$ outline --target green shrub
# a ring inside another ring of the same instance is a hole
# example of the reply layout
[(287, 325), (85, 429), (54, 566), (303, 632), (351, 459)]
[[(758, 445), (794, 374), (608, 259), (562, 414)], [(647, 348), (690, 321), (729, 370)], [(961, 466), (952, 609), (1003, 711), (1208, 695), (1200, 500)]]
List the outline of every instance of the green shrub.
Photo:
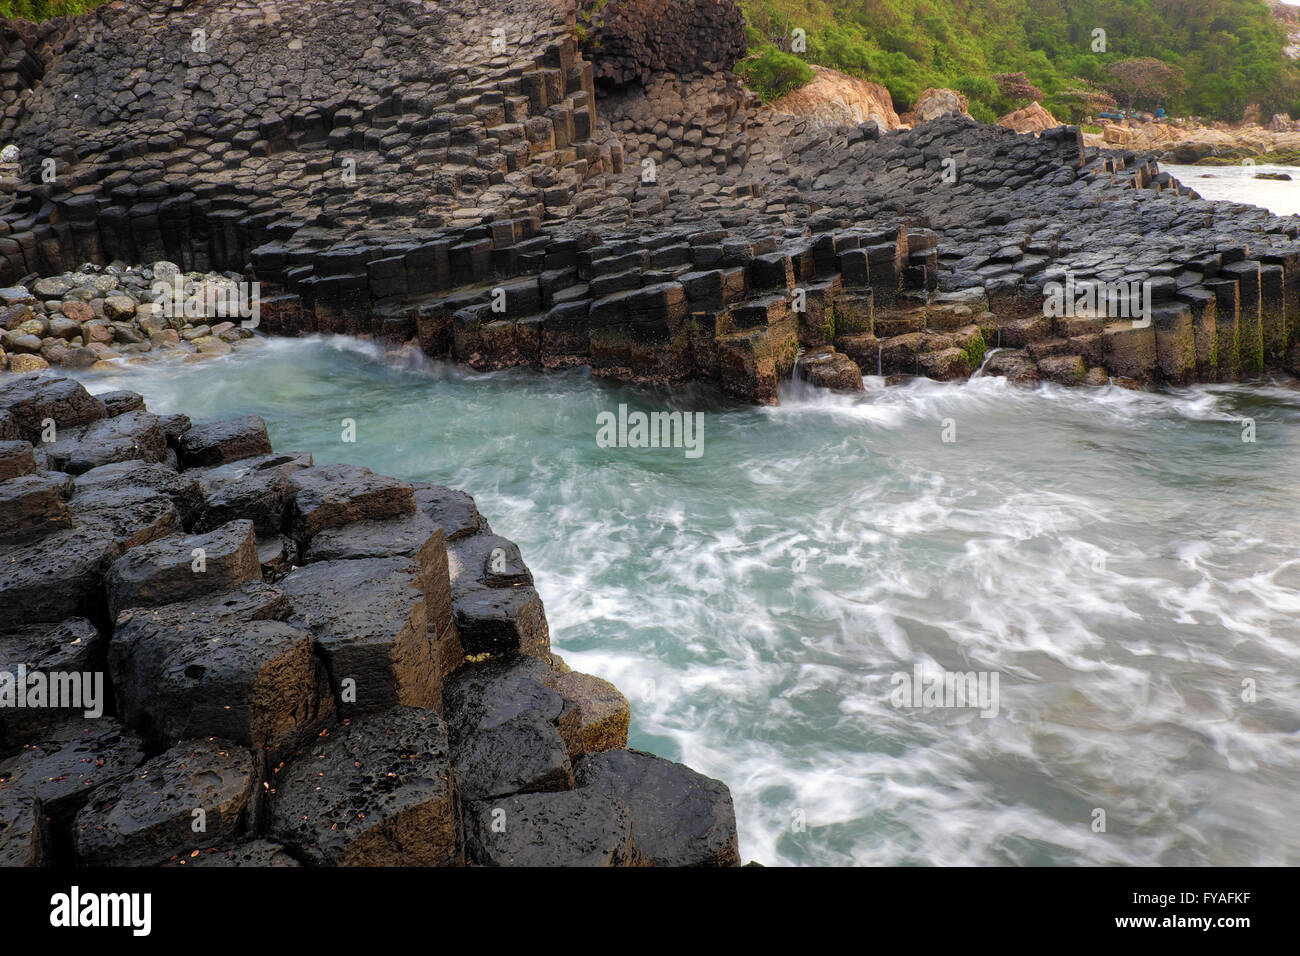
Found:
[(779, 98), (810, 82), (814, 76), (813, 70), (798, 56), (780, 51), (774, 46), (766, 46), (758, 55), (749, 57), (737, 65), (737, 70), (751, 88), (767, 101)]
[(0, 16), (11, 18), (20, 18), (38, 22), (52, 18), (77, 15), (102, 4), (108, 0), (0, 0)]

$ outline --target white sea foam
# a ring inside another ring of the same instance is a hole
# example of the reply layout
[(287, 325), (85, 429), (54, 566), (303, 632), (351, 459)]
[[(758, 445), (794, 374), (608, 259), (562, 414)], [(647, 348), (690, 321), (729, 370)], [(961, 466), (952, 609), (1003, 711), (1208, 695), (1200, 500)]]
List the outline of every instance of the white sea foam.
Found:
[[(519, 542), (545, 602), (555, 647), (575, 667), (612, 679), (633, 702), (632, 744), (678, 759), (732, 786), (745, 856), (774, 864), (1271, 864), (1300, 862), (1300, 833), (1293, 824), (1300, 718), (1300, 521), (1292, 482), (1300, 440), (1300, 393), (1290, 385), (1195, 387), (1154, 394), (1119, 389), (1012, 388), (996, 377), (956, 385), (921, 381), (850, 397), (785, 386), (786, 402), (770, 409), (737, 408), (690, 391), (652, 398), (706, 410), (706, 452), (697, 462), (595, 446), (593, 413), (653, 394), (594, 383), (586, 373), (544, 376), (518, 369), (484, 376), (435, 362), (429, 369), (391, 368), (381, 346), (335, 339), (275, 341), (220, 368), (131, 366), (90, 383), (137, 389), (160, 411), (264, 414), (278, 446), (312, 448), (318, 461), (351, 460), (385, 472), (468, 488), (496, 531)], [(918, 663), (951, 671), (991, 671), (1000, 675), (1000, 715), (986, 721), (966, 710), (900, 710), (889, 703), (889, 675)], [(358, 420), (358, 444), (340, 444), (337, 423), (345, 414)], [(1259, 442), (1241, 443), (1240, 418), (1257, 419)], [(955, 422), (957, 442), (942, 442), (943, 419)], [(1092, 831), (1095, 810), (1106, 811), (1107, 832)]]

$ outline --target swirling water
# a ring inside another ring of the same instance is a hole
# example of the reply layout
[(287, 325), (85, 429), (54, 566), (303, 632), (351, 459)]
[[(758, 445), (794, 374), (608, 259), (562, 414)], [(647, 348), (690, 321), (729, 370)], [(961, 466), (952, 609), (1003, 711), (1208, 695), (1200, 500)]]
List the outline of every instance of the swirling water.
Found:
[[(727, 781), (735, 799), (744, 858), (773, 864), (1300, 864), (1296, 793), (1300, 780), (1300, 393), (1294, 384), (1198, 387), (1151, 395), (1112, 388), (1014, 390), (999, 378), (887, 388), (870, 378), (865, 396), (845, 397), (787, 387), (779, 408), (737, 406), (702, 388), (663, 392), (603, 384), (584, 371), (475, 373), (440, 363), (398, 368), (377, 347), (342, 339), (275, 340), (202, 366), (141, 364), (87, 377), (93, 391), (124, 386), (144, 393), (154, 411), (185, 411), (199, 421), (252, 410), (266, 417), (275, 447), (469, 489), (496, 530), (518, 542), (546, 603), (555, 648), (575, 667), (612, 679), (632, 700), (631, 742)], [(599, 448), (596, 416), (619, 407), (704, 410), (703, 456), (689, 459), (680, 448)], [(920, 666), (997, 674), (1000, 691), (995, 717), (971, 709), (894, 707), (892, 675)], [(341, 442), (345, 418), (356, 421), (356, 443)]]

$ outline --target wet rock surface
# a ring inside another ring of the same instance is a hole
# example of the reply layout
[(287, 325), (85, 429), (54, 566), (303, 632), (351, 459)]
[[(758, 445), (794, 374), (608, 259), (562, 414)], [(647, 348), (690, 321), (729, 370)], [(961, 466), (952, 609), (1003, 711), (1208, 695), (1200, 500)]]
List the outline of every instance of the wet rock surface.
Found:
[(245, 824), (256, 784), (254, 759), (247, 750), (216, 740), (183, 742), (143, 764), (129, 779), (96, 789), (74, 821), (76, 851), (79, 859), (90, 865), (136, 866), (161, 864), (172, 857), (226, 842), (240, 833)]
[[(403, 482), (351, 466), (313, 466), (310, 455), (263, 452), (264, 425), (249, 418), (197, 426), (179, 415), (166, 420), (167, 441), (192, 453), (155, 462), (146, 454), (71, 474), (27, 467), (48, 462), (39, 424), (7, 460), (20, 462), (0, 483), (0, 527), (24, 527), (23, 541), (0, 545), (0, 671), (88, 678), (97, 699), (59, 700), (59, 707), (0, 708), (0, 856), (6, 864), (173, 865), (638, 865), (645, 862), (726, 862), (735, 840), (734, 815), (725, 787), (661, 760), (645, 768), (587, 763), (600, 755), (627, 752), (628, 700), (607, 682), (569, 670), (551, 651), (544, 608), (517, 546), (492, 532), (468, 495), (438, 485)], [(79, 383), (30, 375), (2, 387), (9, 422), (56, 416), (75, 431), (55, 439), (74, 462), (79, 426), (150, 414), (134, 397), (92, 398)], [(12, 489), (40, 477), (67, 512), (56, 526), (19, 519), (31, 510)], [(507, 829), (494, 828), (493, 809), (506, 809)]]
[(367, 866), (382, 865), (440, 866), (458, 862), (458, 816), (445, 726), (437, 713), (419, 708), (400, 708), (348, 722), (294, 757), (275, 774), (269, 814), (269, 834), (314, 864)]

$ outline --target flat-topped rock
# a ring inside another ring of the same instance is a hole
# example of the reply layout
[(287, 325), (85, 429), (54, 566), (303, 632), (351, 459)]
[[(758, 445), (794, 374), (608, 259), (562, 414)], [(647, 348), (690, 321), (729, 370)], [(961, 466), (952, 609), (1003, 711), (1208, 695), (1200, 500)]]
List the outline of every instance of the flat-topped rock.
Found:
[(418, 571), (407, 558), (389, 558), (319, 562), (294, 570), (279, 583), (292, 609), (289, 622), (314, 634), (343, 717), (382, 711), (397, 705), (440, 708), (441, 704), (441, 668), (428, 629), (428, 607)]
[(128, 779), (99, 788), (75, 819), (75, 851), (81, 864), (93, 866), (144, 866), (160, 864), (175, 856), (229, 843), (243, 832), (256, 779), (253, 756), (243, 748), (217, 740), (184, 741), (142, 765)]
[(233, 521), (207, 534), (191, 535), (171, 535), (132, 549), (112, 564), (106, 576), (109, 610), (112, 617), (127, 608), (155, 606), (198, 597), (205, 593), (225, 591), (245, 582), (261, 580), (261, 569), (252, 520)]
[(458, 786), (465, 799), (479, 800), (523, 792), (565, 790), (573, 786), (573, 773), (567, 746), (557, 725), (566, 707), (562, 696), (546, 684), (551, 677), (547, 664), (534, 658), (506, 657), (460, 668), (448, 681), (444, 695), (452, 748), (452, 760)]
[(74, 716), (37, 735), (15, 755), (0, 762), (0, 793), (26, 794), (39, 800), (44, 814), (51, 818), (54, 828), (67, 828), (73, 817), (98, 787), (123, 780), (146, 758), (141, 738), (113, 718), (106, 717), (90, 720)]
[(255, 749), (282, 750), (334, 710), (327, 703), (322, 711), (311, 634), (277, 620), (230, 621), (203, 620), (177, 625), (175, 613), (152, 614), (138, 611), (120, 625), (108, 649), (108, 663), (122, 717), (158, 746), (206, 733)]
[(269, 455), (272, 451), (264, 420), (259, 415), (251, 414), (225, 420), (192, 426), (178, 436), (177, 445), (181, 463), (187, 468), (219, 465), (260, 455)]
[(734, 866), (739, 864), (734, 810), (727, 786), (681, 765), (636, 750), (613, 750), (582, 757), (574, 771), (578, 787), (601, 790), (625, 801), (631, 810), (635, 853), (651, 866)]
[(489, 866), (627, 866), (638, 864), (633, 845), (631, 809), (610, 791), (571, 790), (558, 792), (521, 794), (468, 803), (465, 812), (467, 852), (472, 863)]
[(316, 865), (372, 866), (393, 865), (438, 866), (458, 862), (457, 813), (446, 728), (438, 714), (426, 709), (403, 707), (357, 719), (323, 737), (275, 771), (268, 814), (268, 835)]
[(107, 410), (102, 401), (90, 395), (80, 383), (71, 379), (30, 376), (0, 378), (0, 409), (7, 411), (14, 421), (21, 438), (35, 444), (39, 442), (47, 429), (46, 421), (53, 421), (56, 430), (84, 425), (107, 417)]
[(351, 465), (330, 465), (304, 469), (293, 473), (289, 480), (295, 490), (294, 529), (302, 539), (309, 539), (321, 530), (363, 520), (382, 520), (412, 513), (416, 510), (414, 494), (410, 483), (376, 474), (365, 468)]

